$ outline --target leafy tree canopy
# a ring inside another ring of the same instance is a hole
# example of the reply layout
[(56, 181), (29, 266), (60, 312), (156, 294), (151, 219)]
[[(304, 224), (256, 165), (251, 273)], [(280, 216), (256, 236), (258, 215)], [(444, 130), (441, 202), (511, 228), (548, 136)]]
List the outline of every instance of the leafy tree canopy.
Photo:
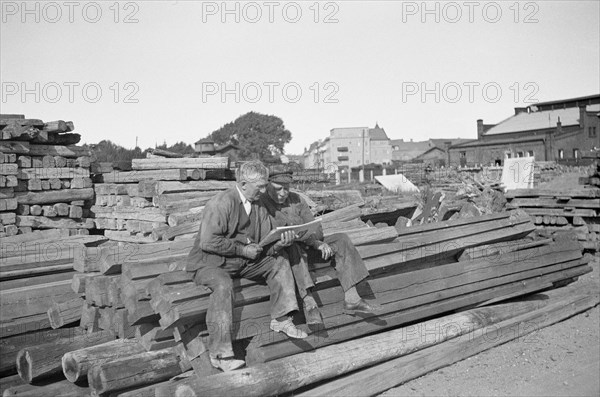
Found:
[(283, 122), (280, 118), (275, 116), (262, 114), (255, 112), (250, 112), (241, 116), (212, 133), (209, 137), (218, 145), (234, 144), (239, 147), (240, 151), (239, 158), (242, 160), (259, 159), (265, 162), (279, 162), (279, 156), (284, 153), (284, 145), (290, 142), (292, 136), (290, 131), (286, 129)]

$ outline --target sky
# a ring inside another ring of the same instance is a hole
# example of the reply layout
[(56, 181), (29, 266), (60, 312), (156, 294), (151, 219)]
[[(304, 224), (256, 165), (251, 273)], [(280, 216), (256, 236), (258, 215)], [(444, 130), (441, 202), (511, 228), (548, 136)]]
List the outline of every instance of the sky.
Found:
[(112, 1), (0, 2), (0, 48), (1, 112), (21, 114), (46, 121), (72, 120), (84, 143), (97, 143), (105, 138), (127, 148), (146, 148), (183, 141), (191, 144), (249, 111), (279, 116), (293, 137), (285, 148), (286, 154), (301, 154), (312, 142), (327, 137), (331, 129), (341, 127), (373, 127), (377, 122), (391, 138), (418, 141), (430, 138), (476, 138), (476, 119), (492, 125), (514, 115), (514, 108), (545, 101), (600, 94), (600, 1), (459, 1), (455, 2), (389, 1)]

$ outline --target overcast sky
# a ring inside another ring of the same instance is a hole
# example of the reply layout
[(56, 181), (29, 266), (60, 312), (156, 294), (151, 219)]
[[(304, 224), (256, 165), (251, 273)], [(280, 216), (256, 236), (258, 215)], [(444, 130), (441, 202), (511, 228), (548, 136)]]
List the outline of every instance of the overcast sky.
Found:
[(312, 142), (327, 135), (335, 127), (373, 127), (377, 121), (391, 139), (476, 138), (476, 118), (494, 124), (512, 115), (514, 106), (600, 93), (600, 1), (413, 2), (407, 1), (304, 1), (212, 2), (208, 1), (60, 2), (1, 1), (0, 58), (2, 89), (2, 113), (18, 113), (48, 121), (60, 119), (73, 121), (85, 144), (107, 139), (131, 149), (137, 140), (142, 149), (163, 143), (194, 142), (250, 110), (280, 116), (294, 137), (285, 152), (298, 155)]

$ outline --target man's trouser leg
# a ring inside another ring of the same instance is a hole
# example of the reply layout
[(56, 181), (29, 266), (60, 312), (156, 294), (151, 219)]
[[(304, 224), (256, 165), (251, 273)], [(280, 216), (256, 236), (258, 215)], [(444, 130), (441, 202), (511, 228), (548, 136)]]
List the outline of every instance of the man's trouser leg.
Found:
[(230, 273), (222, 268), (218, 267), (205, 267), (197, 270), (194, 280), (197, 285), (204, 285), (212, 290), (209, 300), (209, 304), (206, 317), (206, 323), (209, 334), (208, 343), (208, 348), (210, 355), (215, 358), (225, 358), (234, 357), (231, 332), (232, 325), (233, 301), (233, 288), (232, 277)]
[(304, 299), (307, 295), (307, 290), (314, 287), (314, 283), (310, 274), (308, 264), (308, 256), (306, 251), (297, 244), (293, 244), (286, 250), (289, 256), (289, 260), (300, 299)]
[(369, 273), (360, 255), (347, 235), (343, 233), (338, 233), (325, 237), (324, 241), (332, 248), (335, 254), (333, 259), (338, 278), (344, 291), (346, 291), (368, 277)]
[(249, 264), (241, 270), (240, 276), (251, 280), (260, 281), (265, 281), (269, 287), (270, 291), (271, 314), (271, 318), (274, 319), (284, 316), (293, 311), (299, 310), (296, 298), (293, 275), (287, 257), (281, 256), (274, 257), (268, 256), (253, 264)]

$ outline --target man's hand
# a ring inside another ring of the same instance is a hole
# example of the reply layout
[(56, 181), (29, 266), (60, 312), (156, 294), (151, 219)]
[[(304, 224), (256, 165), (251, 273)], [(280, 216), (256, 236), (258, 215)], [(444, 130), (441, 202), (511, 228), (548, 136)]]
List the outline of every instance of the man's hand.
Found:
[(296, 233), (292, 231), (286, 231), (281, 234), (281, 236), (280, 240), (276, 242), (274, 247), (277, 251), (281, 249), (292, 245), (297, 237)]
[(245, 258), (252, 260), (257, 259), (260, 254), (262, 251), (262, 246), (261, 248), (258, 244), (252, 243), (245, 246), (244, 246), (242, 254)]
[(322, 259), (327, 260), (333, 256), (334, 254), (333, 249), (327, 244), (323, 242), (322, 244), (318, 246), (318, 250), (321, 252), (322, 258)]

